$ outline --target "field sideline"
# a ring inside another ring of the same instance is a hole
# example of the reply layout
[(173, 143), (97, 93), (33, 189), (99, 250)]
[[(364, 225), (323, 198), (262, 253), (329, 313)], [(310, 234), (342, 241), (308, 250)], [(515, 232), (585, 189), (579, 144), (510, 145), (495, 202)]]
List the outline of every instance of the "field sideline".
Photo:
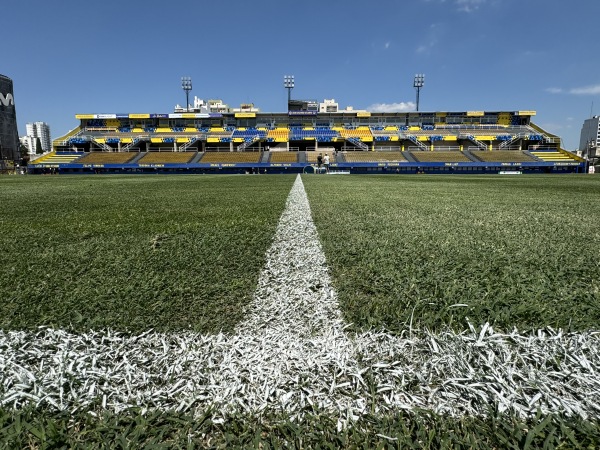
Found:
[[(182, 304), (166, 305), (157, 326), (144, 326), (139, 304), (106, 301), (106, 294), (91, 299), (96, 315), (108, 304), (106, 319), (120, 317), (124, 333), (109, 332), (100, 345), (96, 341), (104, 326), (83, 309), (81, 294), (65, 296), (77, 310), (53, 316), (46, 306), (47, 323), (67, 331), (35, 330), (35, 315), (13, 309), (3, 324), (2, 346), (5, 368), (28, 359), (33, 365), (20, 374), (21, 380), (4, 379), (4, 405), (22, 405), (27, 396), (6, 401), (16, 384), (27, 385), (27, 376), (52, 348), (63, 358), (75, 358), (67, 371), (63, 365), (53, 371), (91, 384), (82, 387), (99, 400), (88, 401), (61, 391), (60, 396), (29, 391), (34, 404), (79, 410), (110, 410), (123, 415), (132, 406), (159, 407), (185, 414), (208, 404), (217, 409), (210, 422), (224, 428), (260, 411), (267, 417), (278, 411), (294, 423), (331, 416), (339, 437), (374, 413), (379, 424), (392, 414), (424, 408), (443, 414), (488, 417), (490, 404), (517, 424), (538, 419), (544, 426), (524, 440), (539, 439), (546, 427), (575, 416), (583, 420), (597, 418), (600, 408), (588, 395), (599, 391), (597, 374), (598, 256), (583, 245), (600, 241), (592, 225), (599, 218), (598, 206), (586, 202), (598, 193), (599, 183), (589, 178), (535, 177), (522, 179), (422, 177), (403, 182), (391, 177), (330, 177), (304, 176), (310, 207), (299, 177), (288, 197), (294, 177), (227, 177), (218, 182), (205, 178), (94, 179), (93, 202), (105, 202), (103, 220), (84, 221), (89, 204), (76, 202), (83, 180), (40, 181), (45, 188), (59, 193), (50, 198), (67, 209), (97, 246), (106, 241), (105, 229), (130, 230), (118, 234), (137, 257), (129, 281), (145, 287), (133, 302), (168, 303), (181, 292), (175, 289), (186, 277), (169, 286), (170, 275), (199, 262), (186, 260), (185, 252), (196, 243), (190, 236), (203, 236), (202, 258), (213, 262), (214, 277), (202, 284), (193, 280), (193, 271), (184, 272), (196, 290), (189, 299), (203, 298), (202, 287), (218, 295), (222, 334), (214, 334), (217, 319), (211, 317), (212, 305), (201, 310), (202, 325), (175, 313)], [(101, 275), (108, 285), (123, 280), (100, 268), (114, 257), (127, 264), (120, 242), (111, 240), (97, 266), (90, 250), (76, 254), (70, 238), (52, 240), (69, 268), (90, 264), (94, 273), (53, 285), (58, 310), (64, 289)], [(197, 213), (192, 220), (173, 221), (160, 233), (161, 213), (181, 200), (179, 215), (200, 192), (208, 205), (230, 209), (208, 228)], [(63, 227), (64, 216), (53, 211), (43, 229), (73, 237), (74, 225)], [(127, 368), (127, 394), (98, 393), (100, 382), (117, 384), (122, 368)], [(12, 274), (18, 274), (16, 262), (31, 264), (42, 248), (41, 242), (34, 253), (19, 254), (19, 247), (12, 246)], [(31, 290), (46, 300), (49, 268), (43, 264), (41, 286), (28, 280)], [(127, 215), (113, 200), (131, 209), (140, 193), (149, 207)], [(175, 271), (168, 266), (157, 288), (155, 266), (174, 258)], [(102, 348), (113, 356), (97, 355), (103, 363), (95, 367), (85, 350)], [(222, 239), (246, 250), (224, 259)], [(247, 281), (222, 294), (227, 278), (237, 280), (239, 269)], [(587, 439), (598, 431), (585, 424), (576, 428), (576, 438)], [(19, 181), (9, 183), (17, 196), (29, 186)], [(17, 228), (25, 222), (4, 216), (1, 222)], [(383, 443), (411, 437), (377, 434)], [(557, 381), (552, 374), (569, 373), (572, 381)], [(230, 306), (226, 296), (241, 297), (246, 301)], [(176, 371), (166, 380), (159, 380), (168, 366)], [(149, 195), (147, 183), (165, 183)], [(210, 237), (224, 226), (229, 236)], [(512, 285), (530, 284), (529, 290), (508, 289)], [(254, 294), (247, 292), (252, 280), (260, 286)], [(24, 308), (31, 297), (25, 292), (20, 298)], [(113, 285), (109, 295), (126, 296)], [(49, 236), (29, 231), (29, 235), (41, 240)], [(109, 185), (112, 196), (97, 195)], [(412, 420), (417, 424), (427, 420), (418, 414)], [(2, 280), (3, 298), (11, 293)], [(25, 209), (30, 216), (45, 209)], [(152, 352), (159, 365), (148, 364)], [(247, 220), (254, 225), (249, 234), (245, 228)], [(266, 247), (257, 258), (255, 252), (260, 245)], [(64, 195), (74, 201), (61, 205)], [(173, 241), (187, 245), (169, 248)], [(138, 329), (144, 336), (130, 335)]]

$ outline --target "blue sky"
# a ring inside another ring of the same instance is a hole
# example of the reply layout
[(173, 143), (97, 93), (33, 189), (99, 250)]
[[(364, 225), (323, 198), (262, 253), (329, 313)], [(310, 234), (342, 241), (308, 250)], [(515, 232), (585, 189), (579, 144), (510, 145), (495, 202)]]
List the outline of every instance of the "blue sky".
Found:
[(219, 98), (233, 107), (250, 101), (263, 111), (285, 111), (287, 94), (283, 86), (283, 75), (295, 75), (294, 98), (335, 99), (343, 106), (374, 110), (414, 110), (415, 91), (411, 83), (416, 72), (426, 76), (420, 102), (421, 111), (508, 110), (536, 110), (535, 123), (562, 137), (565, 148), (576, 149), (583, 120), (600, 112), (600, 59), (597, 55), (600, 2), (596, 0), (382, 0), (370, 2), (351, 0), (276, 0), (180, 1), (130, 0), (74, 1), (2, 0), (0, 73), (13, 79), (19, 131), (23, 136), (26, 122), (47, 121), (55, 139), (78, 125), (74, 115), (80, 113), (167, 113), (186, 101), (180, 80), (183, 75), (193, 77), (192, 97)]

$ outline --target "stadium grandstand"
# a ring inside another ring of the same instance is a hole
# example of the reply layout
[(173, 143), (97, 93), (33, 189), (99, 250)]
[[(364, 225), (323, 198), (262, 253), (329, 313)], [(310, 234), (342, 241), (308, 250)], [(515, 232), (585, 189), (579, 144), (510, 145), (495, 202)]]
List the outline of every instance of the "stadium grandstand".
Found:
[(348, 109), (338, 110), (332, 99), (320, 107), (313, 101), (305, 103), (311, 107), (303, 108), (301, 102), (294, 101), (294, 107), (279, 113), (262, 112), (251, 103), (233, 110), (219, 100), (202, 101), (196, 98), (194, 108), (184, 112), (180, 107), (168, 114), (79, 114), (75, 116), (79, 123), (75, 129), (54, 141), (52, 152), (30, 164), (30, 173), (222, 173), (300, 173), (316, 165), (318, 154), (330, 154), (331, 172), (359, 173), (564, 173), (585, 171), (585, 160), (562, 148), (560, 138), (543, 130), (532, 122), (536, 111), (487, 111), (378, 113)]

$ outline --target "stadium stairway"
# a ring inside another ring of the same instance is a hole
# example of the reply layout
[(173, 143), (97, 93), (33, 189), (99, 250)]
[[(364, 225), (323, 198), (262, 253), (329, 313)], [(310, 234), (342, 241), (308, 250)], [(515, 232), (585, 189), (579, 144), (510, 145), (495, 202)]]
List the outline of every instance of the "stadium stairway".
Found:
[(137, 164), (140, 159), (147, 154), (144, 152), (139, 152), (137, 156), (131, 161), (129, 162), (132, 163)]
[(270, 151), (263, 151), (260, 159), (260, 163), (269, 163), (270, 157)]
[(403, 151), (402, 154), (406, 159), (408, 161), (412, 163), (417, 163), (416, 159), (415, 159), (409, 151)]
[(527, 150), (523, 150), (523, 153), (529, 156), (535, 160), (538, 161), (543, 161), (543, 160), (535, 155), (529, 151)]
[(200, 160), (203, 155), (203, 152), (197, 152), (195, 156), (194, 156), (190, 162), (191, 163), (196, 163)]
[(463, 154), (469, 159), (474, 162), (480, 162), (482, 161), (475, 156), (468, 150), (463, 150)]

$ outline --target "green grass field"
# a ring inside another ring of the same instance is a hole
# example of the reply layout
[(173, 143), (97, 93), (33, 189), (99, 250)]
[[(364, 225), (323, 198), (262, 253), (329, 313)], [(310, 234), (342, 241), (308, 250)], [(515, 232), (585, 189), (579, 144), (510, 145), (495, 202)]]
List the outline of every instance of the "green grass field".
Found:
[(148, 330), (171, 331), (190, 329), (207, 333), (231, 330), (242, 317), (256, 287), (256, 282), (294, 177), (141, 177), (0, 177), (0, 200), (2, 205), (0, 243), (0, 329), (31, 329), (44, 325), (84, 331), (109, 327), (138, 333)]
[[(466, 329), (466, 317), (477, 325), (489, 321), (501, 329), (528, 329), (549, 326), (581, 330), (600, 324), (600, 267), (598, 222), (600, 210), (598, 178), (580, 177), (328, 177), (304, 176), (313, 214), (347, 321), (362, 329), (382, 327), (396, 333), (410, 326), (437, 329), (449, 325), (457, 329)], [(191, 328), (200, 332), (230, 331), (239, 321), (252, 293), (293, 177), (77, 177), (1, 178), (0, 288), (0, 326), (4, 329), (34, 328), (42, 324), (79, 330), (108, 327), (139, 332), (151, 328), (163, 331)]]
[(571, 330), (596, 329), (600, 320), (600, 177), (554, 177), (550, 176), (518, 177), (455, 176), (449, 177), (350, 177), (305, 177), (305, 186), (346, 319), (360, 329), (383, 327), (397, 333), (410, 327), (438, 330), (448, 326), (460, 331), (467, 328), (467, 319), (478, 325), (488, 321), (500, 330), (529, 330), (549, 326)]
[[(489, 320), (499, 330), (529, 330), (551, 326), (573, 331), (598, 330), (600, 321), (600, 177), (586, 176), (397, 176), (308, 176), (302, 177), (345, 320), (358, 332), (374, 328), (400, 334), (408, 329), (466, 330), (467, 319), (478, 326)], [(136, 333), (152, 329), (169, 333), (189, 329), (204, 333), (231, 332), (244, 317), (295, 176), (101, 176), (11, 177), (0, 177), (0, 330), (35, 330), (40, 324), (79, 331), (108, 328)], [(97, 417), (83, 411), (58, 413), (44, 409), (15, 410), (0, 406), (0, 448), (116, 448), (401, 448), (599, 448), (600, 428), (595, 417), (587, 421), (562, 415), (540, 415), (526, 420), (511, 412), (499, 413), (492, 408), (489, 417), (454, 418), (417, 410), (390, 416), (366, 415), (347, 429), (338, 429), (335, 419), (314, 411), (299, 420), (271, 411), (257, 417), (241, 416), (222, 423), (212, 421), (209, 410), (202, 418), (168, 411), (144, 413), (136, 409), (117, 414), (106, 411)]]

